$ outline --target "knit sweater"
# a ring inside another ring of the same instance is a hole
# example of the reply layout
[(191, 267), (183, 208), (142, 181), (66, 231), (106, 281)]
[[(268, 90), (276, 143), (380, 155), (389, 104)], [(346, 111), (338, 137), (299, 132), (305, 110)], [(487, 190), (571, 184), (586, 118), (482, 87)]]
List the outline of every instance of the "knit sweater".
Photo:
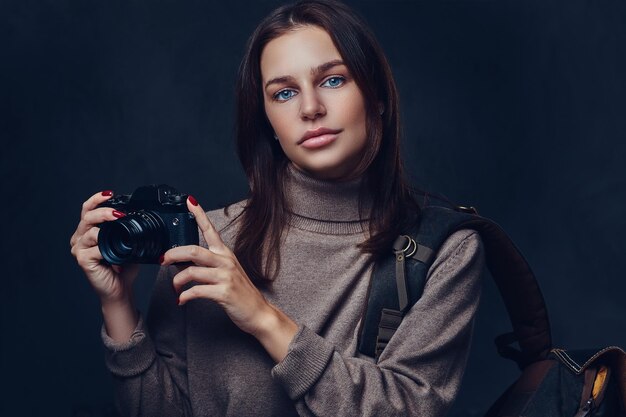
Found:
[[(480, 294), (480, 277), (484, 263), (482, 244), (475, 231), (461, 230), (449, 237), (440, 250), (428, 274), (423, 296), (410, 310), (377, 362), (357, 351), (357, 338), (372, 268), (370, 256), (356, 248), (366, 237), (367, 224), (359, 220), (358, 199), (359, 181), (335, 183), (316, 180), (291, 168), (285, 188), (291, 214), (281, 248), (281, 264), (277, 278), (262, 294), (297, 323), (300, 327), (289, 346), (287, 355), (279, 364), (274, 362), (256, 339), (238, 329), (218, 305), (206, 299), (192, 300), (180, 308), (171, 281), (178, 270), (176, 266), (162, 268), (157, 278), (146, 320), (142, 318), (128, 343), (116, 343), (102, 330), (106, 363), (114, 377), (117, 405), (123, 416), (331, 416), (443, 416), (458, 392), (469, 349), (473, 321)], [(230, 221), (240, 213), (246, 202), (240, 202), (225, 210), (212, 211), (207, 214), (226, 244), (232, 248), (237, 231), (237, 222)]]

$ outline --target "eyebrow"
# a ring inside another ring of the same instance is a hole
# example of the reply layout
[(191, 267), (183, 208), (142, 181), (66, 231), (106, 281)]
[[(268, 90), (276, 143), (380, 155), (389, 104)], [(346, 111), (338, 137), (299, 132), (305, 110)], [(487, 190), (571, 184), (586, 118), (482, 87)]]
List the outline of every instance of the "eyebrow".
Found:
[[(344, 61), (337, 59), (322, 64), (315, 68), (311, 68), (311, 75), (315, 75), (323, 73), (336, 66), (345, 65)], [(295, 79), (291, 76), (281, 76), (270, 79), (265, 85), (265, 90), (272, 84), (279, 84), (291, 82)]]

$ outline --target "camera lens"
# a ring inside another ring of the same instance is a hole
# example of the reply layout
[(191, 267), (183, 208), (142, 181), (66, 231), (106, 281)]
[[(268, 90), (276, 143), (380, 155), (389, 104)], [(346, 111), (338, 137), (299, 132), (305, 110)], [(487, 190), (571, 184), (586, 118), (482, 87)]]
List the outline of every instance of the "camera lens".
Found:
[(115, 221), (103, 223), (100, 227), (98, 239), (98, 245), (104, 260), (111, 264), (142, 263), (157, 263), (159, 256), (169, 248), (169, 234), (163, 221), (157, 213), (143, 210), (129, 213), (124, 217)]

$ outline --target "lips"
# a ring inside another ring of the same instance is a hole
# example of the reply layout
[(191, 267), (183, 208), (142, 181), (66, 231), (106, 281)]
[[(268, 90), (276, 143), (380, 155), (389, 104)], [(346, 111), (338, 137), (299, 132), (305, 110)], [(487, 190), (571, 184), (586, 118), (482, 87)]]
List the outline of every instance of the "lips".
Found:
[(341, 132), (341, 129), (332, 129), (321, 127), (314, 130), (310, 130), (306, 132), (304, 136), (299, 140), (297, 144), (300, 145), (307, 141), (307, 140), (319, 137), (326, 135), (335, 135)]

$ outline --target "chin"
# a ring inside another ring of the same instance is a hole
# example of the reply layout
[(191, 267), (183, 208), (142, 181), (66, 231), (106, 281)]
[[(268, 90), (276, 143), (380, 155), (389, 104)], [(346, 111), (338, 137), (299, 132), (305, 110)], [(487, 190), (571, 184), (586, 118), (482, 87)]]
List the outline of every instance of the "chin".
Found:
[(318, 155), (324, 157), (317, 160), (314, 160), (293, 161), (295, 166), (315, 178), (325, 180), (339, 180), (354, 178), (354, 168), (357, 164), (342, 158), (331, 159), (328, 155)]

